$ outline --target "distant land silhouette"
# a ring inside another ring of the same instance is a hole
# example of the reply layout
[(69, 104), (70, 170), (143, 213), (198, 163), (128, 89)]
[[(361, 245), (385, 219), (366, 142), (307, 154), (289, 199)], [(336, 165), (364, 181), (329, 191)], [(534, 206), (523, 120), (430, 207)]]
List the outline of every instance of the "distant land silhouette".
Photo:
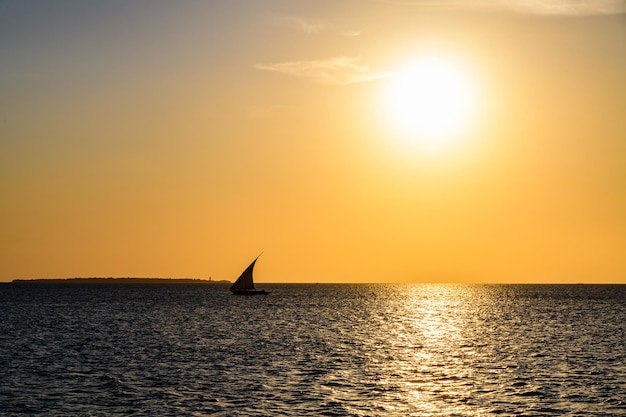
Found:
[(16, 279), (11, 282), (15, 284), (47, 283), (76, 284), (221, 284), (229, 283), (229, 280), (222, 280), (182, 278), (133, 278), (129, 277), (119, 278), (106, 278), (92, 277), (90, 278), (52, 278), (30, 279)]

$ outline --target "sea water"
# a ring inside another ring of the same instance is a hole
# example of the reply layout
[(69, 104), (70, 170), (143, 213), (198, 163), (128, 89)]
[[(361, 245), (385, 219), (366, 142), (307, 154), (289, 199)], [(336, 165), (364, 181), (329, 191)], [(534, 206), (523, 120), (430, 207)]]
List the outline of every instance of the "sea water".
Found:
[(508, 415), (626, 416), (626, 285), (263, 285), (270, 295), (249, 297), (231, 295), (227, 285), (43, 284), (0, 284), (0, 416), (475, 416)]

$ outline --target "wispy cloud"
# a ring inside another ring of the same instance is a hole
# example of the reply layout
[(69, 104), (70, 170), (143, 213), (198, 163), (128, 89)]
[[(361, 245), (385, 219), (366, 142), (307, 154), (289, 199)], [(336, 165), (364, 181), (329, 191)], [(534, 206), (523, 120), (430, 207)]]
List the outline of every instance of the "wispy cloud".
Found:
[(622, 0), (441, 0), (437, 1), (429, 0), (378, 0), (382, 2), (421, 8), (455, 10), (453, 9), (474, 10), (508, 10), (525, 14), (548, 15), (577, 16), (622, 14), (626, 13), (626, 1)]
[(328, 27), (327, 23), (320, 21), (316, 21), (309, 19), (301, 17), (295, 16), (276, 16), (275, 19), (276, 23), (280, 26), (286, 27), (301, 33), (310, 34), (316, 34), (321, 32)]
[(340, 28), (336, 23), (324, 20), (316, 20), (311, 18), (298, 16), (273, 16), (272, 21), (275, 26), (285, 28), (291, 31), (308, 35), (315, 35), (325, 33), (329, 33), (332, 35), (355, 37), (361, 34), (361, 30)]
[(260, 70), (280, 73), (286, 75), (305, 78), (318, 83), (325, 84), (350, 84), (370, 81), (385, 77), (386, 74), (375, 72), (368, 66), (359, 63), (357, 59), (351, 57), (343, 56), (326, 59), (307, 61), (295, 61), (270, 64), (257, 64), (253, 67)]
[(340, 33), (341, 36), (352, 37), (357, 37), (361, 35), (363, 31), (359, 30), (352, 30), (350, 31), (345, 31)]

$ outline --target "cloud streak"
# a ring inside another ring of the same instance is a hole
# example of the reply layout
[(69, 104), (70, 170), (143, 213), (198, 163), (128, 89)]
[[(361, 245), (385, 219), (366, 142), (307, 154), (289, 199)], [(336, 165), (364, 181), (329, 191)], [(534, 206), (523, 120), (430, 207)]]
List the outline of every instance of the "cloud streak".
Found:
[(295, 16), (273, 16), (272, 19), (273, 25), (298, 33), (308, 35), (319, 35), (325, 33), (329, 33), (333, 35), (352, 37), (356, 37), (361, 35), (361, 30), (350, 28), (351, 29), (340, 28), (335, 24), (331, 22), (322, 20), (315, 20), (307, 17)]
[(479, 11), (500, 10), (506, 10), (524, 14), (564, 16), (582, 16), (603, 15), (622, 14), (626, 13), (626, 1), (622, 0), (501, 0), (441, 0), (437, 1), (429, 0), (378, 0), (387, 3), (436, 10), (475, 10)]
[(303, 78), (310, 80), (317, 83), (329, 85), (342, 85), (365, 82), (385, 77), (387, 74), (374, 72), (370, 67), (359, 63), (357, 59), (351, 57), (344, 56), (326, 59), (306, 61), (295, 61), (270, 64), (257, 64), (253, 66), (259, 70), (279, 73), (285, 75)]
[(276, 18), (277, 23), (281, 26), (286, 27), (298, 32), (308, 34), (317, 34), (321, 32), (327, 28), (327, 24), (323, 22), (318, 21), (314, 21), (300, 17), (296, 16), (281, 16)]

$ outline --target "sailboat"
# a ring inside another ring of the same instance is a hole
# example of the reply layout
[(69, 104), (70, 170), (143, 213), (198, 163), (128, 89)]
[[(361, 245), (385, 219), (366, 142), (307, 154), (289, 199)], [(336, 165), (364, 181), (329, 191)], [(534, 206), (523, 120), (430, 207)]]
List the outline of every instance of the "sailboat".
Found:
[(269, 292), (264, 290), (259, 290), (255, 289), (253, 279), (253, 271), (255, 264), (258, 259), (260, 255), (252, 261), (252, 262), (244, 271), (234, 283), (230, 288), (230, 291), (237, 295), (250, 295), (265, 294), (269, 294)]

